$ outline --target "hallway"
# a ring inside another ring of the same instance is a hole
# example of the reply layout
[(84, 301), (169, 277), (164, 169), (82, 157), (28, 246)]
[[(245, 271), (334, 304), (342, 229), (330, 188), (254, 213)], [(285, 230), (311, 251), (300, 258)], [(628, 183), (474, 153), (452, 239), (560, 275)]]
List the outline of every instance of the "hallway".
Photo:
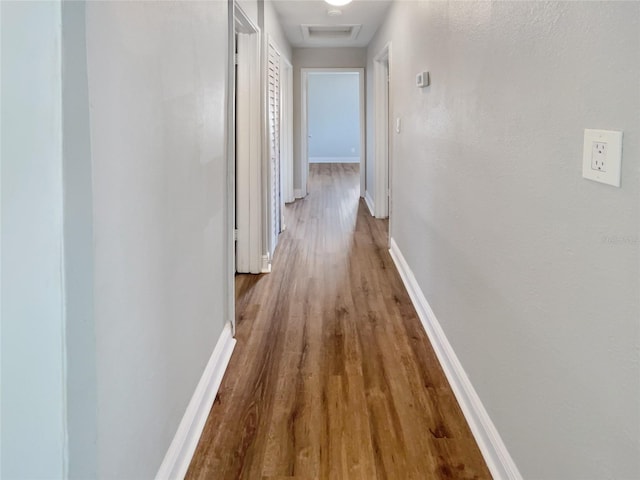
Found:
[(271, 275), (239, 275), (236, 279), (238, 341), (186, 478), (191, 479), (382, 479), (491, 478), (387, 250), (387, 221), (374, 219), (358, 195), (359, 179), (358, 164), (316, 164), (311, 166), (308, 197), (287, 206), (286, 230), (281, 236)]

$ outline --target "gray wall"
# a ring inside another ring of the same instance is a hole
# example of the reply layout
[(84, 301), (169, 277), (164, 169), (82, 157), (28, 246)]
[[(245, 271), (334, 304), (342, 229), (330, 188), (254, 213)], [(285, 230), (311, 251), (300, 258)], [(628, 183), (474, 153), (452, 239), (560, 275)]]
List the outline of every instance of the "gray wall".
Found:
[(337, 158), (340, 162), (345, 158), (353, 158), (353, 162), (358, 162), (360, 154), (360, 81), (358, 73), (313, 73), (308, 76), (308, 126), (310, 137), (308, 141), (309, 161), (313, 162), (313, 157)]
[(273, 5), (273, 0), (266, 0), (263, 2), (264, 8), (264, 30), (267, 36), (270, 37), (277, 47), (282, 57), (284, 57), (290, 64), (292, 60), (292, 49), (281, 26), (278, 15)]
[(97, 357), (98, 473), (101, 478), (153, 478), (166, 452), (224, 325), (220, 313), (224, 304), (226, 199), (225, 121), (227, 49), (227, 2), (88, 2), (87, 7), (87, 47), (93, 174), (93, 193), (95, 253), (95, 324)]
[(64, 473), (64, 287), (62, 157), (61, 52), (61, 10), (58, 2), (4, 2), (0, 3), (1, 27), (1, 95), (2, 99), (1, 162), (1, 231), (2, 253), (1, 276), (1, 413), (0, 477), (8, 479), (61, 478)]
[(294, 123), (293, 136), (294, 162), (294, 188), (298, 190), (302, 188), (302, 157), (300, 137), (301, 107), (301, 68), (365, 68), (367, 61), (367, 48), (293, 48), (293, 110)]
[(237, 2), (240, 6), (244, 12), (254, 23), (257, 26), (259, 22), (259, 9), (260, 5), (259, 4), (264, 2), (264, 0), (237, 0)]
[[(403, 131), (394, 135), (392, 157), (392, 233), (492, 419), (525, 478), (566, 479), (640, 478), (639, 256), (640, 54), (640, 7), (639, 3), (589, 2), (396, 2), (369, 49), (369, 65), (387, 41), (392, 40), (392, 117), (402, 117)], [(581, 178), (582, 142), (585, 127), (624, 131), (622, 187), (618, 189)], [(415, 74), (429, 69), (432, 85), (424, 89), (415, 88)]]
[(226, 170), (227, 2), (1, 2), (0, 9), (2, 29), (2, 230), (1, 419), (0, 476), (4, 478), (154, 478), (224, 325), (226, 265), (227, 174)]
[(87, 74), (85, 18), (85, 2), (62, 2), (62, 29), (63, 75), (62, 79), (63, 131), (64, 225), (66, 326), (66, 379), (68, 458), (68, 477), (74, 479), (97, 478), (97, 424), (96, 395), (97, 383), (94, 303), (94, 280), (93, 257), (94, 252), (92, 171), (89, 120), (89, 104)]

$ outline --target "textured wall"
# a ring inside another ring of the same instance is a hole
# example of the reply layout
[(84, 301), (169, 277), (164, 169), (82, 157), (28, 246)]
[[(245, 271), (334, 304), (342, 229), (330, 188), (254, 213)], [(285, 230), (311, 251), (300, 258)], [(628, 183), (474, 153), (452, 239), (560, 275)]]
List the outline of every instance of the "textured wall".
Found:
[[(491, 417), (525, 478), (568, 479), (640, 478), (640, 457), (639, 218), (640, 92), (640, 4), (607, 2), (401, 2), (396, 2), (369, 49), (369, 64), (387, 41), (392, 40), (391, 118), (402, 117), (403, 131), (393, 135), (392, 169), (392, 233)], [(622, 187), (618, 189), (581, 178), (582, 142), (584, 128), (624, 130)], [(415, 88), (415, 74), (429, 69), (433, 85), (424, 89)]]
[(227, 2), (161, 2), (88, 2), (86, 24), (94, 200), (95, 276), (95, 322), (97, 357), (98, 471), (99, 478), (152, 478), (159, 467), (223, 327), (222, 308), (224, 304), (226, 200), (225, 119), (227, 64)]
[(292, 49), (280, 24), (278, 15), (273, 5), (273, 0), (265, 0), (264, 5), (265, 31), (268, 37), (274, 42), (282, 57), (286, 59), (290, 64), (292, 60)]

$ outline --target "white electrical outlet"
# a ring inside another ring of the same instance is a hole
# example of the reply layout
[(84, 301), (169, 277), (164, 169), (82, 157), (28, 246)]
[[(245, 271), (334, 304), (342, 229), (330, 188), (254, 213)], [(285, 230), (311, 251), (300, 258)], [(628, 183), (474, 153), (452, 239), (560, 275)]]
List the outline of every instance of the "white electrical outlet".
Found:
[(598, 170), (596, 171), (606, 172), (607, 146), (607, 142), (592, 142), (591, 162), (591, 166), (592, 170)]
[(584, 134), (583, 157), (583, 177), (595, 181), (618, 187), (620, 187), (622, 146), (622, 132), (614, 131), (585, 129)]

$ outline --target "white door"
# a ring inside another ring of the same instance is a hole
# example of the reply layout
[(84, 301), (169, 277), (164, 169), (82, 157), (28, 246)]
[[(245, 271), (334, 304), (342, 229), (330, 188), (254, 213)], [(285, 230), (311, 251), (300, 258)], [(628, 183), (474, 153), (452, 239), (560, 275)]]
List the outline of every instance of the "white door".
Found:
[(234, 5), (236, 43), (237, 47), (237, 73), (235, 83), (235, 192), (235, 214), (237, 238), (236, 247), (236, 273), (261, 273), (262, 261), (262, 178), (262, 121), (260, 59), (260, 37), (258, 28), (252, 23), (239, 6)]
[(269, 200), (270, 208), (270, 257), (273, 258), (273, 254), (277, 245), (278, 237), (282, 230), (282, 205), (283, 201), (281, 188), (280, 167), (280, 125), (281, 121), (280, 98), (280, 54), (269, 41), (268, 56), (268, 109), (269, 131), (269, 144), (270, 159), (269, 163), (270, 179), (270, 196)]

